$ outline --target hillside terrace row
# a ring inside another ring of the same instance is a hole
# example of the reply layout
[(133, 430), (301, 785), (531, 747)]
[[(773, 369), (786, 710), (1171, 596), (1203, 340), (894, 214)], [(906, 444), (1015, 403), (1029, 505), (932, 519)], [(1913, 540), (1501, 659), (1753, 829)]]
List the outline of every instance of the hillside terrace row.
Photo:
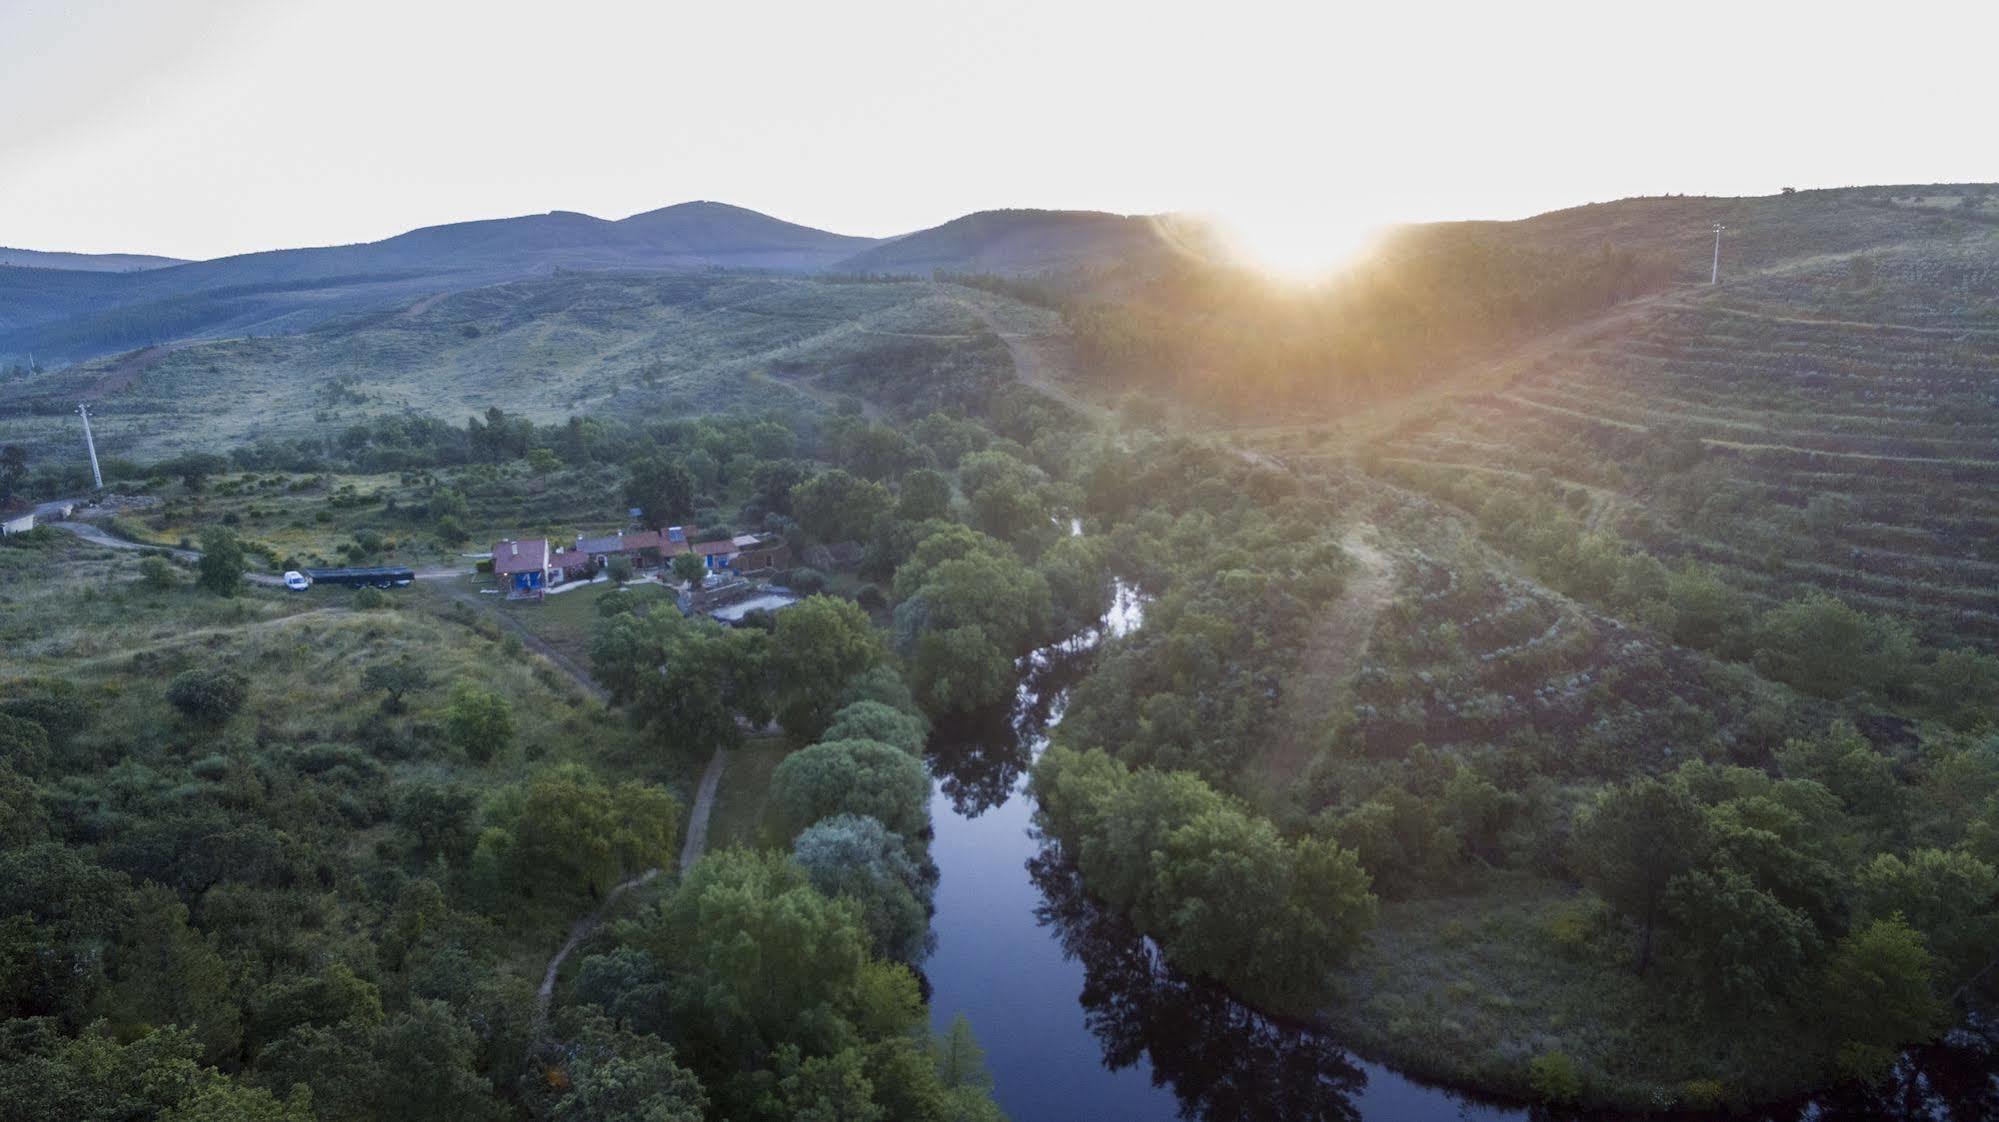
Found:
[(595, 537), (579, 535), (573, 543), (555, 544), (544, 538), (499, 541), (493, 546), (493, 573), (500, 590), (510, 599), (540, 599), (547, 590), (570, 580), (589, 579), (608, 566), (612, 557), (628, 557), (635, 570), (655, 569), (670, 564), (675, 557), (688, 553), (700, 558), (710, 572), (747, 573), (786, 567), (790, 562), (789, 548), (780, 536), (748, 534), (715, 541), (693, 542), (693, 527), (673, 526), (660, 531), (631, 532)]

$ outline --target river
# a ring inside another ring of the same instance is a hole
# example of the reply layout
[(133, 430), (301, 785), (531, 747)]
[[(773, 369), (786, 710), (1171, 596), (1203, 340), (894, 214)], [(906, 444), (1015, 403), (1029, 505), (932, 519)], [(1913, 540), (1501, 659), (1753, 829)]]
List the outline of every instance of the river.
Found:
[[(966, 1014), (985, 1050), (997, 1100), (1012, 1122), (1163, 1119), (1409, 1122), (1563, 1118), (1419, 1082), (1382, 1065), (1361, 1060), (1319, 1033), (1277, 1022), (1170, 968), (1150, 941), (1090, 901), (1057, 851), (1034, 828), (1025, 772), (1062, 716), (1069, 688), (1088, 668), (1099, 641), (1139, 626), (1144, 606), (1131, 589), (1119, 584), (1113, 606), (1100, 626), (1020, 660), (1021, 683), (1011, 711), (940, 726), (931, 741), (933, 852), (940, 874), (933, 925), (936, 947), (923, 964), (936, 1029)], [(1783, 1105), (1760, 1115), (1768, 1120), (1937, 1119), (1966, 1122), (1999, 1118), (1999, 1033), (1962, 1031), (1912, 1055), (1888, 1088)]]

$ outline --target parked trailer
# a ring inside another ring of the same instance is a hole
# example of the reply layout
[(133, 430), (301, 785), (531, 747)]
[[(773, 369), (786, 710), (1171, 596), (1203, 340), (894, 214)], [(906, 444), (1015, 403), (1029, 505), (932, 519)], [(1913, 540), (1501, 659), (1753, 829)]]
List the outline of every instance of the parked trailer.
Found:
[(288, 572), (285, 577), (287, 587), (300, 591), (313, 584), (331, 584), (357, 588), (362, 587), (384, 588), (406, 586), (415, 580), (414, 570), (406, 567), (353, 567), (349, 568), (305, 569), (296, 574), (303, 578), (303, 583), (296, 583), (291, 579), (294, 574)]

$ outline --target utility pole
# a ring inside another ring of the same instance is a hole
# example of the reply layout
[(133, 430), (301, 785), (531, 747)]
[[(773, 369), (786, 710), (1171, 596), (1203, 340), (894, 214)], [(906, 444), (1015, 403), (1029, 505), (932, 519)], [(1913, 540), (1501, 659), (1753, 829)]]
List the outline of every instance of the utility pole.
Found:
[(1716, 222), (1713, 227), (1715, 238), (1713, 261), (1710, 285), (1718, 284), (1719, 259), (1722, 237), (1725, 226)]
[(94, 439), (91, 428), (87, 405), (80, 403), (77, 410), (82, 419), (93, 475), (95, 489), (99, 491), (103, 490), (103, 482), (98, 458), (94, 444)]

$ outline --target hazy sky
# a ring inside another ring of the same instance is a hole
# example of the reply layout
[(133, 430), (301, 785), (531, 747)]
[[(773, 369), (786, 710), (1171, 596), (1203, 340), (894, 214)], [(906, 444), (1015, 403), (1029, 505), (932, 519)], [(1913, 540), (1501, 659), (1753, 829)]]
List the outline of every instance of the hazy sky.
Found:
[(836, 231), (881, 236), (995, 206), (1221, 211), (1264, 240), (1330, 245), (1379, 222), (1451, 217), (1513, 217), (1588, 200), (1668, 192), (1751, 195), (1794, 186), (1999, 179), (1992, 113), (1999, 4), (1683, 3), (1105, 3), (1065, 0), (628, 3), (244, 0), (0, 0), (0, 246), (204, 257), (264, 248), (370, 240), (440, 222), (569, 208), (612, 218), (691, 198), (720, 199)]

